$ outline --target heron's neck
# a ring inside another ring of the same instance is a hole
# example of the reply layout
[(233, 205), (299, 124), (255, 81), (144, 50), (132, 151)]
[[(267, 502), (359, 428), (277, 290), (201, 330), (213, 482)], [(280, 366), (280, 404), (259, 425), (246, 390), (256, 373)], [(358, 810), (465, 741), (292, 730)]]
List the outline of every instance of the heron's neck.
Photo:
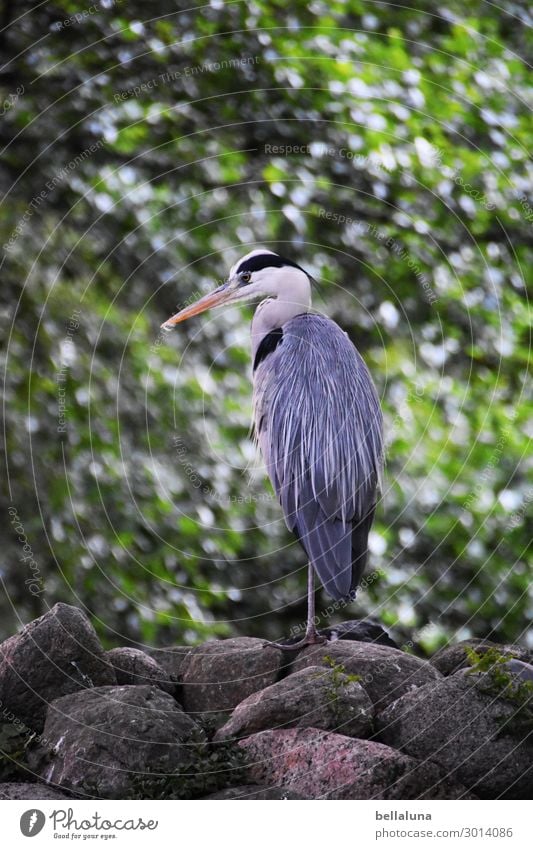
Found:
[(307, 275), (300, 274), (298, 280), (293, 280), (291, 286), (283, 296), (268, 298), (260, 303), (255, 312), (251, 325), (252, 347), (252, 353), (254, 357), (257, 349), (264, 337), (277, 328), (282, 328), (286, 323), (297, 315), (308, 312), (311, 308), (311, 288)]

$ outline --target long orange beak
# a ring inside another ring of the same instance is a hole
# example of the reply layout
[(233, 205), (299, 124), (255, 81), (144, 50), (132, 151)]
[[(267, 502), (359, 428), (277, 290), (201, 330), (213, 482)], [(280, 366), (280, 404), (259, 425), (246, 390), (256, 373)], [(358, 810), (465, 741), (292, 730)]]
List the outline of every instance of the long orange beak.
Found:
[(227, 285), (225, 283), (213, 292), (206, 295), (193, 304), (186, 307), (164, 322), (160, 327), (168, 331), (177, 324), (214, 307), (219, 306), (231, 300), (235, 293), (234, 289), (228, 289)]

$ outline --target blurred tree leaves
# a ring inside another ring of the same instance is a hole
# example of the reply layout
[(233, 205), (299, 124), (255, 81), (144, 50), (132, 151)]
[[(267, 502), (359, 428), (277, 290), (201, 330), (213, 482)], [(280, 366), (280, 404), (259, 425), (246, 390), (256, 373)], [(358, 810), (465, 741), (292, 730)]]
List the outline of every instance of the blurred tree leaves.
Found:
[[(504, 640), (521, 640), (530, 617), (531, 462), (530, 319), (526, 272), (531, 260), (531, 95), (525, 58), (531, 31), (525, 4), (511, 3), (499, 11), (482, 2), (448, 2), (442, 9), (378, 6), (360, 0), (332, 3), (212, 3), (196, 10), (162, 2), (125, 2), (18, 4), (4, 0), (0, 86), (4, 103), (0, 125), (2, 200), (1, 226), (7, 490), (45, 583), (43, 596), (27, 591), (28, 566), (6, 508), (4, 532), (2, 627), (4, 635), (60, 598), (86, 605), (107, 643), (185, 641), (234, 632), (278, 637), (304, 617), (304, 557), (289, 535), (249, 440), (250, 398), (247, 311), (213, 315), (162, 337), (160, 321), (223, 277), (230, 264), (253, 245), (263, 244), (291, 255), (321, 280), (314, 304), (342, 323), (364, 354), (379, 387), (386, 418), (388, 457), (383, 500), (371, 540), (371, 568), (381, 575), (360, 597), (349, 615), (376, 615), (429, 650), (453, 636), (490, 636)], [(66, 406), (61, 433), (60, 398)], [(73, 315), (80, 326), (68, 335)]]

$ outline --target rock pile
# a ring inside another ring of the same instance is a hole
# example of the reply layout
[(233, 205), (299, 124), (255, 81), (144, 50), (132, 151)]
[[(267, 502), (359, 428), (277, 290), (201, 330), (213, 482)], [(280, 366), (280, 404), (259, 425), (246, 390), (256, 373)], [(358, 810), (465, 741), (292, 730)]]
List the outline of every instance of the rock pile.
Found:
[(100, 798), (321, 799), (415, 799), (530, 798), (533, 788), (533, 655), (524, 648), (479, 641), (464, 642), (439, 651), (429, 662), (402, 651), (375, 625), (348, 623), (336, 627), (329, 642), (294, 654), (249, 638), (210, 641), (194, 648), (178, 646), (144, 652), (126, 646), (105, 652), (85, 614), (75, 607), (60, 604), (0, 645), (0, 799)]

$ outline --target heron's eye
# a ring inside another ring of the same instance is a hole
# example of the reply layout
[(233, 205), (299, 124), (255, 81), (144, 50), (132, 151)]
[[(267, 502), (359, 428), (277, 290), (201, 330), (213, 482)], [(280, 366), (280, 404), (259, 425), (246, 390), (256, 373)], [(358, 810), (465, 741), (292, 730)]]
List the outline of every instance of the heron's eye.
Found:
[(240, 278), (241, 282), (246, 284), (250, 282), (252, 277), (252, 276), (251, 272), (243, 272), (240, 274)]

